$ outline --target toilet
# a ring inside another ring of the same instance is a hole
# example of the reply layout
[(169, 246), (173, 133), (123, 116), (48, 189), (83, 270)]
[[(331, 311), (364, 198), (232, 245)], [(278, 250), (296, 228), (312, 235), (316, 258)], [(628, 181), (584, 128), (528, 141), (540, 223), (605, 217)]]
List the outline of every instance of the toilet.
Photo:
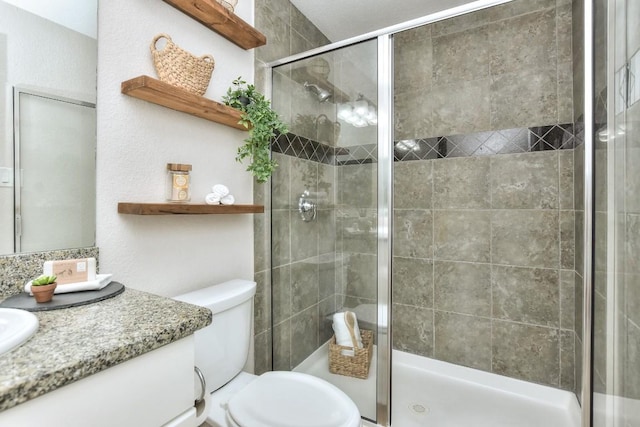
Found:
[(178, 296), (177, 300), (209, 308), (213, 314), (212, 325), (195, 332), (195, 365), (202, 371), (206, 384), (206, 391), (211, 396), (206, 423), (215, 427), (361, 427), (361, 419), (358, 409), (351, 399), (341, 390), (324, 380), (307, 374), (283, 371), (267, 372), (259, 376), (253, 375), (242, 371), (249, 354), (252, 326), (252, 304), (256, 289), (256, 282), (242, 280), (233, 280)]

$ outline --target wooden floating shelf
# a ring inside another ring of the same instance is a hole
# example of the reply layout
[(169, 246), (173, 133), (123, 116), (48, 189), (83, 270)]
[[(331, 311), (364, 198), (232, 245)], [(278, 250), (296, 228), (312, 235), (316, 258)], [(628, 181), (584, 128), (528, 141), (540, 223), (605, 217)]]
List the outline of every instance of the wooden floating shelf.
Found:
[(236, 214), (259, 213), (264, 213), (264, 205), (217, 205), (182, 203), (147, 203), (125, 202), (120, 202), (118, 205), (118, 213), (122, 214), (143, 215), (189, 215), (212, 214)]
[(255, 48), (266, 44), (266, 37), (253, 27), (233, 13), (229, 11), (215, 0), (163, 0), (167, 3), (186, 14), (245, 50)]
[(241, 118), (241, 112), (228, 106), (189, 92), (148, 76), (144, 75), (126, 81), (121, 83), (121, 93), (178, 111), (179, 111), (241, 130), (247, 130), (244, 126), (238, 123)]

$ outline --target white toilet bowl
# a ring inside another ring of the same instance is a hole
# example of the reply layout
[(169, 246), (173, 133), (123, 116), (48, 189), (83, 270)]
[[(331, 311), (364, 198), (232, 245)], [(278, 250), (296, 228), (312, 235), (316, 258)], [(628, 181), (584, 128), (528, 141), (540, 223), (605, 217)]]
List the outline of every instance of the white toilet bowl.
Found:
[(361, 419), (357, 407), (341, 390), (327, 382), (316, 377), (301, 373), (276, 371), (266, 373), (260, 376), (251, 375), (243, 372), (222, 388), (212, 393), (211, 408), (206, 422), (213, 427), (361, 427)]

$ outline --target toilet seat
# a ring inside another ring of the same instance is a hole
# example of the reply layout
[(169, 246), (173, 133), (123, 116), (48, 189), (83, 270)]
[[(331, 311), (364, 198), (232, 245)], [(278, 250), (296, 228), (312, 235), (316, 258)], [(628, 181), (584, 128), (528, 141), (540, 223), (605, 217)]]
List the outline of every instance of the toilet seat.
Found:
[(247, 427), (359, 427), (361, 422), (359, 411), (356, 406), (346, 394), (336, 387), (326, 381), (310, 375), (293, 372), (267, 372), (257, 378), (237, 393), (229, 400), (227, 408), (229, 418), (238, 426)]

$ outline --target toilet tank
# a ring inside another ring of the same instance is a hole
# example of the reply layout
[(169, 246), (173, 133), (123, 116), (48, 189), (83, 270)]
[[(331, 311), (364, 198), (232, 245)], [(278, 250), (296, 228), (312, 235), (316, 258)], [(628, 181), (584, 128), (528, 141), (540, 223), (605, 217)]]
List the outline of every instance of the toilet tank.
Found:
[(244, 280), (232, 280), (220, 284), (177, 296), (177, 300), (208, 308), (213, 312), (212, 324), (195, 332), (195, 364), (204, 374), (207, 385), (207, 391), (211, 392), (221, 387), (241, 372), (247, 360), (249, 352), (252, 326), (252, 303), (256, 290), (256, 282)]

